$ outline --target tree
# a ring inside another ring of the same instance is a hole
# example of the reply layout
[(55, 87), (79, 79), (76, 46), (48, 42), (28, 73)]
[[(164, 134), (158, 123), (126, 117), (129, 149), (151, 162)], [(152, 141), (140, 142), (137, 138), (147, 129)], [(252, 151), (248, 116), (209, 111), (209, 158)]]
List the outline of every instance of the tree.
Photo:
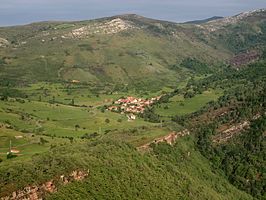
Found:
[(9, 94), (7, 90), (4, 90), (3, 94), (2, 95), (1, 100), (5, 101), (9, 100), (8, 99)]
[(40, 140), (40, 144), (43, 145), (46, 143), (48, 143), (48, 141), (41, 137)]
[(71, 100), (71, 105), (74, 106), (75, 104), (74, 99)]
[(7, 155), (7, 159), (11, 159), (17, 157), (17, 155), (12, 154), (14, 153), (9, 152)]
[(74, 139), (73, 137), (69, 137), (68, 140), (69, 138), (71, 145), (73, 143)]
[(75, 126), (75, 131), (77, 131), (80, 127), (77, 123)]
[(104, 113), (107, 108), (107, 106), (105, 104), (102, 108), (101, 106), (101, 112)]
[(55, 96), (53, 96), (52, 99), (52, 103), (55, 103)]

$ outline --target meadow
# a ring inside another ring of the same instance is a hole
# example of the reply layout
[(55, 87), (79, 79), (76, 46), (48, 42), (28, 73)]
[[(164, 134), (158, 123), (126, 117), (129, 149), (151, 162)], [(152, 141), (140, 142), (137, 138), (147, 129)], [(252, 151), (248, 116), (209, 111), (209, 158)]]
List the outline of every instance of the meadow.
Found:
[[(150, 141), (155, 138), (169, 133), (170, 129), (158, 128), (161, 124), (152, 123), (145, 121), (141, 118), (137, 117), (135, 121), (129, 121), (125, 114), (116, 113), (106, 110), (105, 106), (110, 104), (114, 101), (123, 96), (131, 95), (146, 98), (158, 95), (163, 91), (149, 94), (137, 94), (133, 90), (131, 93), (119, 92), (112, 94), (95, 93), (82, 85), (72, 85), (70, 90), (70, 86), (59, 83), (50, 83), (40, 82), (29, 86), (15, 88), (26, 98), (14, 98), (10, 97), (4, 101), (0, 101), (0, 158), (6, 162), (6, 155), (9, 150), (9, 143), (12, 142), (12, 149), (19, 151), (18, 156), (15, 160), (17, 160), (29, 158), (36, 153), (41, 153), (47, 151), (53, 146), (73, 143), (74, 142), (81, 142), (87, 139), (99, 138), (103, 137), (112, 138), (118, 137), (123, 141), (129, 142), (136, 146), (142, 142)], [(163, 90), (170, 90), (168, 87)]]
[(171, 98), (170, 97), (169, 103), (163, 103), (158, 105), (155, 109), (155, 113), (159, 114), (159, 115), (168, 117), (177, 115), (180, 116), (188, 114), (195, 112), (207, 104), (208, 102), (215, 101), (223, 94), (221, 90), (208, 90), (201, 93), (203, 94), (198, 94), (191, 98), (187, 98), (187, 99), (182, 95), (177, 95)]
[[(131, 96), (142, 98), (149, 98), (172, 92), (174, 89), (167, 87), (162, 87), (162, 89), (155, 92), (148, 92), (136, 90), (126, 91), (128, 92), (119, 91), (109, 92), (100, 87), (97, 91), (90, 87), (79, 83), (58, 83), (38, 82), (26, 86), (13, 88), (23, 97), (10, 97), (4, 101), (0, 101), (0, 122), (3, 126), (0, 129), (2, 136), (4, 142), (0, 143), (1, 157), (5, 159), (5, 155), (9, 148), (9, 140), (20, 152), (20, 157), (24, 157), (28, 158), (35, 153), (39, 153), (47, 151), (52, 146), (67, 143), (80, 142), (89, 139), (100, 138), (115, 139), (119, 141), (127, 142), (136, 147), (149, 142), (157, 138), (168, 134), (172, 131), (177, 131), (182, 130), (182, 127), (177, 125), (172, 126), (167, 123), (168, 119), (163, 123), (153, 123), (146, 121), (140, 117), (133, 121), (129, 121), (126, 115), (106, 110), (106, 106), (110, 105), (116, 100), (122, 97)], [(211, 100), (216, 100), (221, 93), (218, 91), (210, 90), (189, 99), (185, 99), (180, 95), (173, 96), (168, 104), (159, 104), (156, 109), (156, 112), (163, 116), (169, 116), (177, 114), (185, 114), (193, 112), (199, 109)], [(180, 81), (177, 88), (181, 89), (185, 87), (189, 79)], [(15, 136), (23, 136), (23, 138), (15, 139)], [(200, 79), (205, 78), (200, 76), (196, 79)], [(2, 90), (9, 90), (7, 87)], [(170, 109), (165, 109), (166, 105)], [(41, 139), (46, 142), (41, 143)], [(21, 145), (16, 144), (21, 142)]]
[[(38, 135), (29, 133), (25, 133), (9, 128), (1, 127), (0, 130), (0, 159), (4, 162), (17, 162), (21, 160), (25, 160), (30, 159), (33, 155), (42, 153), (49, 150), (52, 146), (70, 144), (70, 141), (64, 139), (53, 137), (53, 138), (42, 135)], [(17, 151), (17, 152), (13, 154), (17, 156), (15, 159), (7, 160), (7, 153), (8, 153), (10, 149), (9, 149), (11, 146), (11, 149)]]

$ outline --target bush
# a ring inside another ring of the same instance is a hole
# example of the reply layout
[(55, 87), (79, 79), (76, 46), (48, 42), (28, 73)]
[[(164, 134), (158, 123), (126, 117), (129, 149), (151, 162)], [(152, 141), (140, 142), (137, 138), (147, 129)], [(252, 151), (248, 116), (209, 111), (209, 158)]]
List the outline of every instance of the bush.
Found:
[(8, 153), (7, 155), (7, 159), (11, 159), (17, 157), (17, 155), (15, 155), (12, 153)]
[(80, 127), (78, 124), (76, 125), (75, 126), (75, 130), (77, 131)]
[(40, 140), (40, 144), (43, 145), (46, 143), (50, 143), (48, 141), (41, 137)]
[(91, 134), (87, 133), (85, 134), (80, 138), (85, 139), (91, 139), (97, 137), (99, 134), (96, 132), (95, 132)]

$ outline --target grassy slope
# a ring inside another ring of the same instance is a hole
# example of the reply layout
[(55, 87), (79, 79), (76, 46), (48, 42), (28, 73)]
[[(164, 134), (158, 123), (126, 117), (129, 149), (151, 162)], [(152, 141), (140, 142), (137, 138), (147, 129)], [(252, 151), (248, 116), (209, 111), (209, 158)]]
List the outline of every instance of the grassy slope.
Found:
[[(74, 27), (69, 27), (61, 29), (53, 29), (59, 25), (51, 23), (42, 23), (19, 27), (4, 28), (0, 29), (0, 36), (14, 42), (10, 47), (0, 49), (0, 55), (8, 63), (1, 66), (1, 77), (12, 80), (17, 79), (28, 81), (40, 81), (49, 80), (49, 81), (78, 79), (83, 82), (101, 84), (102, 82), (123, 83), (136, 85), (153, 89), (165, 85), (173, 86), (177, 80), (183, 79), (187, 74), (186, 70), (180, 69), (177, 71), (171, 70), (171, 66), (175, 64), (179, 64), (184, 58), (193, 56), (205, 62), (211, 63), (215, 60), (220, 60), (228, 58), (229, 53), (222, 50), (217, 50), (210, 46), (202, 42), (192, 35), (186, 35), (186, 29), (188, 32), (191, 25), (172, 25), (176, 31), (175, 36), (169, 35), (167, 26), (157, 30), (155, 22), (148, 24), (143, 23), (141, 18), (138, 22), (140, 27), (144, 26), (144, 28), (119, 33), (112, 35), (94, 35), (80, 39), (62, 39), (61, 36), (67, 34), (72, 30), (81, 27), (84, 23), (89, 24), (93, 22), (76, 22)], [(58, 38), (51, 41), (54, 37)]]
[[(13, 161), (23, 158), (28, 158), (37, 153), (41, 153), (47, 151), (51, 145), (57, 145), (58, 141), (69, 144), (70, 140), (66, 137), (74, 138), (74, 141), (79, 141), (84, 134), (90, 135), (96, 132), (101, 136), (111, 131), (113, 136), (119, 138), (123, 141), (129, 141), (137, 145), (147, 142), (157, 137), (168, 134), (171, 130), (156, 128), (157, 124), (146, 122), (140, 118), (134, 121), (129, 122), (126, 116), (108, 111), (102, 112), (99, 106), (107, 105), (121, 97), (131, 95), (144, 98), (149, 98), (160, 95), (162, 92), (154, 93), (144, 93), (141, 91), (117, 92), (113, 94), (99, 92), (101, 94), (95, 94), (90, 88), (79, 85), (73, 85), (54, 83), (55, 84), (41, 82), (24, 87), (15, 88), (29, 98), (11, 98), (7, 101), (0, 101), (0, 131), (1, 135), (0, 146), (0, 157), (6, 161), (6, 153), (9, 147), (9, 139), (13, 143), (12, 147), (17, 147), (21, 155)], [(39, 145), (41, 137), (49, 142), (43, 145)], [(18, 135), (23, 135), (24, 139), (14, 139)], [(69, 106), (73, 98), (76, 106)], [(167, 88), (163, 88), (164, 91), (169, 91), (172, 89)], [(22, 146), (18, 146), (16, 142), (21, 142)], [(49, 103), (55, 99), (55, 104)], [(76, 130), (76, 125), (80, 126)], [(79, 107), (84, 105), (88, 107)], [(108, 124), (105, 119), (109, 120)], [(10, 129), (5, 128), (10, 126)], [(7, 87), (5, 90), (9, 90)], [(133, 135), (131, 132), (135, 132)]]
[[(113, 129), (119, 129), (135, 127), (146, 126), (150, 126), (153, 125), (140, 119), (132, 122), (128, 122), (126, 116), (107, 111), (103, 113), (99, 110), (95, 108), (93, 109), (75, 107), (64, 105), (55, 105), (41, 102), (37, 102), (31, 101), (32, 102), (20, 103), (15, 102), (7, 104), (0, 102), (1, 108), (5, 110), (8, 109), (12, 109), (12, 112), (5, 112), (1, 113), (0, 117), (0, 121), (4, 123), (7, 121), (19, 130), (26, 130), (30, 132), (37, 132), (37, 129), (41, 127), (43, 130), (43, 134), (53, 135), (60, 136), (71, 136), (75, 137), (84, 135), (86, 133), (90, 133), (97, 132), (101, 126), (102, 131)], [(34, 119), (22, 119), (22, 116), (29, 114)], [(79, 125), (80, 127), (76, 132), (75, 125)], [(104, 121), (109, 118), (110, 122), (108, 124)], [(122, 120), (121, 122), (118, 122), (118, 118)]]
[(138, 28), (131, 30), (109, 35), (101, 34), (95, 34), (83, 37), (79, 39), (71, 38), (66, 39), (61, 37), (68, 34), (73, 30), (84, 26), (111, 20), (116, 17), (101, 19), (94, 21), (73, 22), (65, 23), (54, 22), (38, 23), (24, 26), (0, 28), (0, 37), (6, 38), (11, 43), (9, 47), (4, 48), (0, 48), (0, 58), (7, 64), (0, 64), (1, 68), (0, 78), (8, 80), (17, 80), (20, 84), (24, 82), (41, 81), (73, 80), (73, 79), (92, 84), (100, 85), (107, 82), (120, 85), (127, 84), (131, 87), (146, 88), (146, 90), (155, 90), (162, 86), (172, 86), (190, 74), (190, 72), (180, 67), (173, 70), (172, 65), (179, 65), (184, 58), (193, 57), (203, 62), (211, 64), (211, 68), (215, 68), (212, 64), (217, 64), (228, 60), (233, 54), (256, 47), (262, 48), (265, 44), (265, 11), (250, 17), (245, 18), (234, 24), (229, 24), (225, 26), (218, 21), (210, 22), (219, 27), (216, 31), (210, 32), (207, 31), (212, 24), (202, 24), (201, 28), (192, 24), (176, 24), (168, 22), (157, 21), (135, 16), (120, 16), (120, 18), (131, 21)]
[[(0, 158), (4, 160), (2, 161), (5, 162), (11, 162), (6, 159), (6, 153), (9, 152), (9, 148), (10, 140), (12, 143), (12, 149), (19, 150), (18, 157), (11, 161), (12, 162), (10, 163), (16, 163), (22, 160), (26, 160), (32, 157), (33, 155), (41, 153), (48, 151), (51, 145), (57, 145), (69, 143), (69, 141), (59, 138), (53, 138), (44, 136), (28, 134), (29, 133), (24, 133), (12, 129), (0, 128)], [(42, 138), (48, 143), (42, 144), (40, 143), (40, 138)], [(16, 139), (15, 136), (22, 136), (23, 138)]]
[[(216, 67), (212, 64), (219, 64), (229, 59), (235, 53), (255, 48), (263, 48), (265, 45), (265, 12), (258, 12), (237, 22), (225, 25), (220, 20), (209, 23), (201, 24), (200, 27), (192, 24), (177, 24), (147, 19), (142, 17), (132, 16), (118, 16), (123, 19), (131, 21), (138, 28), (131, 30), (109, 35), (101, 34), (95, 34), (83, 37), (79, 39), (71, 38), (63, 38), (61, 37), (68, 34), (73, 30), (88, 25), (109, 21), (116, 17), (101, 19), (94, 21), (73, 22), (65, 23), (54, 22), (38, 23), (24, 26), (0, 28), (0, 37), (6, 38), (11, 43), (9, 47), (4, 48), (0, 48), (0, 58), (7, 64), (0, 64), (1, 68), (0, 78), (8, 80), (17, 80), (19, 83), (37, 81), (78, 80), (95, 85), (100, 85), (107, 82), (120, 85), (127, 84), (131, 87), (146, 88), (146, 90), (155, 90), (162, 86), (172, 86), (190, 74), (190, 72), (180, 67), (173, 69), (173, 65), (179, 66), (183, 59), (190, 57), (196, 58), (202, 62), (210, 64), (211, 69)], [(219, 28), (215, 31), (207, 31), (213, 24)]]
[(166, 103), (160, 104), (158, 108), (156, 108), (156, 113), (157, 113), (162, 116), (171, 116), (180, 115), (178, 116), (189, 114), (194, 112), (198, 110), (209, 102), (212, 101), (216, 101), (222, 94), (222, 92), (218, 90), (217, 91), (213, 90), (211, 90), (203, 92), (203, 94), (197, 95), (194, 97), (188, 99), (184, 99), (184, 97), (180, 95), (177, 95), (171, 98), (169, 103)]

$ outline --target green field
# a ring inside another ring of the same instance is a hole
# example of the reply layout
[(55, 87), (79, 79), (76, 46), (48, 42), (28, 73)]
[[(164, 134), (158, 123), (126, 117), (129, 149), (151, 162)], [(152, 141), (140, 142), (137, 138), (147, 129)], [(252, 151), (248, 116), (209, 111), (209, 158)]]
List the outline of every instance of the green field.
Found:
[[(104, 133), (105, 130), (116, 129), (120, 129), (133, 127), (146, 125), (147, 126), (153, 125), (140, 119), (140, 118), (132, 122), (128, 122), (127, 117), (124, 115), (119, 114), (108, 111), (103, 112), (99, 109), (95, 107), (91, 108), (76, 107), (67, 105), (57, 104), (52, 104), (41, 102), (30, 101), (30, 102), (21, 103), (17, 102), (0, 102), (0, 106), (4, 111), (0, 115), (0, 121), (9, 123), (19, 130), (25, 130), (31, 132), (36, 132), (39, 130), (44, 134), (60, 136), (70, 136), (77, 137), (89, 132), (89, 133), (98, 132), (100, 127)], [(105, 122), (108, 118), (110, 122)], [(80, 126), (76, 129), (75, 127), (76, 125)]]
[[(15, 160), (19, 160), (22, 158), (28, 158), (35, 154), (47, 151), (51, 146), (59, 144), (69, 144), (72, 139), (73, 142), (82, 140), (80, 138), (86, 135), (88, 137), (95, 134), (99, 137), (113, 138), (118, 134), (122, 141), (130, 142), (134, 145), (141, 143), (141, 139), (145, 139), (144, 142), (168, 133), (167, 129), (163, 130), (155, 128), (159, 124), (147, 122), (140, 118), (133, 121), (129, 121), (125, 114), (116, 113), (105, 110), (101, 106), (110, 104), (122, 96), (133, 95), (134, 92), (127, 94), (122, 92), (114, 94), (94, 94), (87, 88), (81, 88), (75, 85), (71, 89), (71, 95), (66, 90), (66, 86), (62, 84), (54, 84), (41, 82), (27, 87), (15, 88), (19, 91), (28, 96), (28, 98), (10, 98), (6, 101), (0, 101), (0, 157), (6, 161), (6, 154), (9, 149), (9, 142), (12, 141), (12, 147), (19, 151), (18, 156)], [(69, 105), (70, 99), (75, 99), (75, 105)], [(48, 142), (40, 145), (40, 138), (44, 139)], [(145, 97), (160, 94), (158, 93), (149, 93)], [(23, 136), (19, 139), (15, 139), (15, 136)], [(130, 131), (136, 131), (140, 134), (138, 135)], [(168, 89), (169, 88), (164, 88), (164, 91)]]
[(178, 116), (189, 114), (198, 110), (211, 101), (215, 101), (222, 95), (222, 91), (216, 90), (209, 90), (202, 93), (191, 98), (186, 99), (182, 96), (181, 95), (177, 95), (171, 98), (169, 103), (164, 103), (159, 105), (155, 110), (155, 112), (162, 116), (171, 116), (180, 115)]
[[(0, 130), (0, 158), (6, 162), (6, 156), (8, 151), (9, 153), (10, 141), (11, 143), (11, 148), (12, 150), (16, 150), (19, 152), (14, 154), (19, 156), (12, 160), (10, 161), (15, 162), (31, 158), (33, 155), (37, 154), (42, 153), (49, 150), (51, 146), (52, 145), (56, 146), (57, 145), (69, 143), (71, 142), (63, 139), (47, 137), (48, 136), (42, 136), (29, 133), (23, 133), (9, 128), (1, 127)], [(44, 142), (42, 144), (41, 139), (42, 138)]]
[[(136, 147), (149, 142), (157, 138), (168, 134), (173, 130), (177, 131), (183, 128), (160, 128), (161, 124), (152, 123), (145, 121), (139, 117), (133, 121), (128, 121), (126, 116), (118, 113), (114, 113), (106, 110), (102, 110), (100, 106), (111, 104), (115, 100), (122, 96), (132, 95), (134, 92), (130, 94), (125, 93), (92, 95), (91, 91), (84, 88), (73, 87), (69, 96), (67, 93), (63, 84), (53, 84), (41, 83), (34, 84), (29, 87), (17, 88), (31, 98), (25, 99), (21, 99), (11, 98), (7, 101), (0, 101), (0, 122), (3, 126), (0, 130), (1, 135), (0, 152), (3, 159), (9, 147), (9, 141), (12, 140), (12, 146), (20, 151), (18, 159), (23, 158), (27, 158), (36, 153), (46, 152), (53, 145), (60, 143), (70, 143), (70, 138), (74, 138), (74, 141), (79, 141), (82, 136), (113, 139), (130, 143)], [(170, 98), (170, 103), (165, 104), (161, 104), (156, 108), (156, 112), (163, 116), (184, 115), (198, 110), (208, 102), (216, 99), (221, 95), (221, 91), (209, 90), (190, 99), (185, 99), (178, 95)], [(71, 99), (75, 98), (75, 106), (69, 105), (68, 101), (64, 100), (67, 98)], [(47, 95), (39, 99), (40, 93), (47, 89), (50, 93), (44, 92)], [(41, 137), (49, 142), (40, 145)], [(171, 92), (171, 88), (163, 88), (162, 91), (167, 92)], [(161, 94), (159, 93), (150, 93), (147, 97)], [(23, 139), (15, 139), (15, 136), (23, 136)], [(181, 83), (178, 88), (184, 87), (185, 83)], [(55, 103), (51, 100), (56, 94)], [(168, 105), (168, 109), (164, 108)], [(86, 105), (83, 107), (79, 106)]]

